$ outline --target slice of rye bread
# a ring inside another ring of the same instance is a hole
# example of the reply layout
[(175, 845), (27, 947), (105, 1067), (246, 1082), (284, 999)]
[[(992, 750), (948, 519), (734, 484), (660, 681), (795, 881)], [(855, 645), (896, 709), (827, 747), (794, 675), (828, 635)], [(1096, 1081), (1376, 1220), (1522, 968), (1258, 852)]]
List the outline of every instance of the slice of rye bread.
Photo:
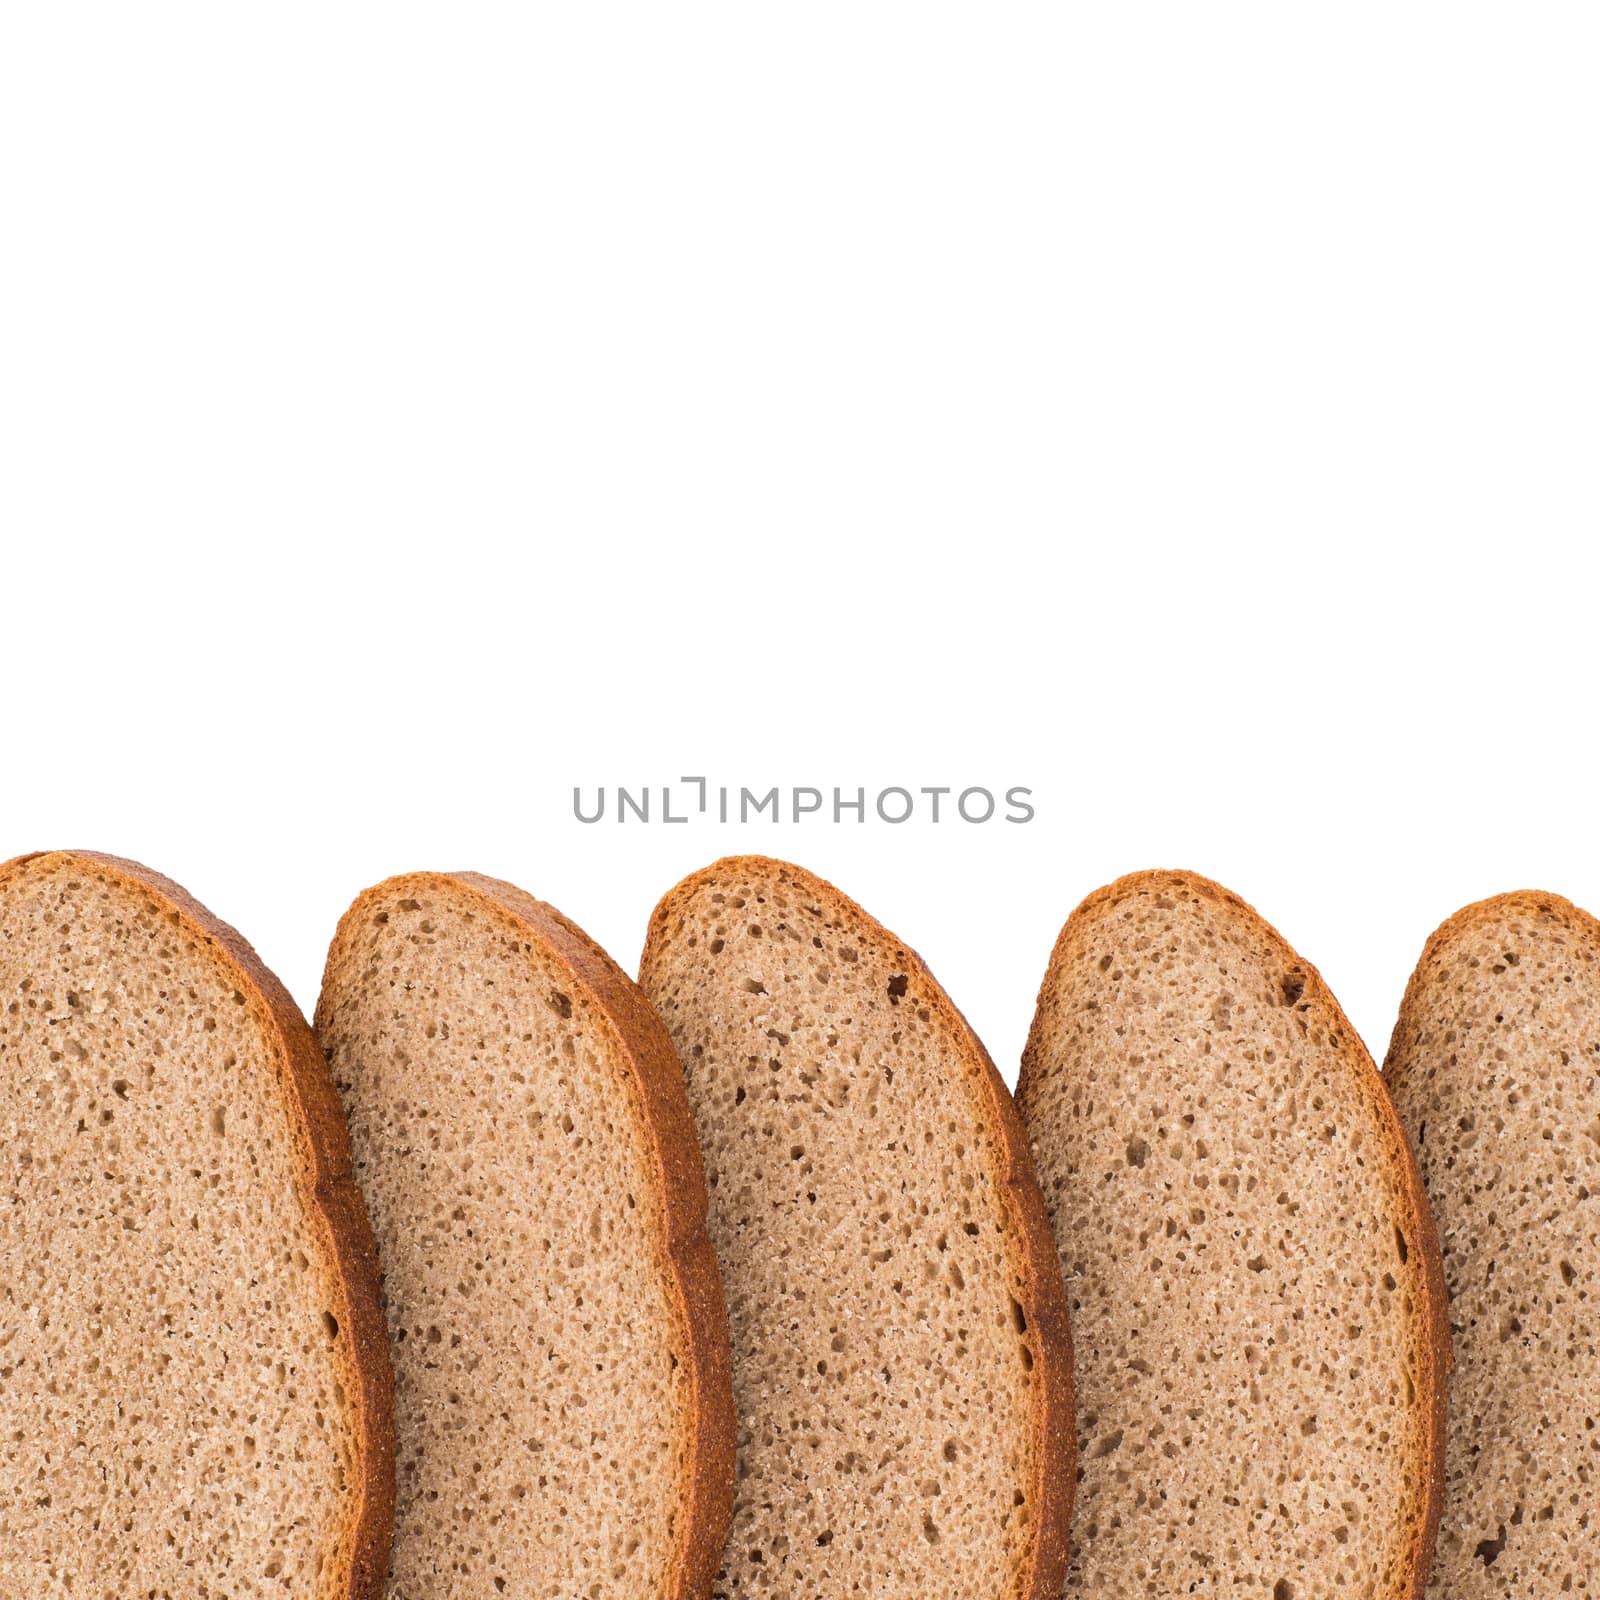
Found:
[(734, 1433), (726, 1319), (715, 1258), (707, 1237), (705, 1180), (676, 1055), (662, 1026), (624, 973), (571, 921), (513, 886), (474, 874), (418, 873), (391, 879), (361, 894), (341, 922), (329, 953), (317, 1023), (350, 1115), (357, 1165), (381, 1244), (398, 1394), (399, 1496), (390, 1594), (397, 1600), (701, 1600), (709, 1593), (732, 1505)]
[(351, 1176), (347, 1135), (325, 1063), (294, 1003), (242, 939), (169, 881), (133, 863), (83, 851), (18, 857), (0, 868), (0, 1594), (97, 1600), (152, 1596), (374, 1600), (381, 1593), (393, 1505), (392, 1386), (371, 1230)]
[(1520, 892), (1468, 906), (1429, 939), (1405, 996), (1385, 1066), (1397, 1106), (1413, 1138), (1440, 1227), (1457, 1362), (1452, 1379), (1447, 1474), (1432, 1592), (1455, 1599), (1600, 1594), (1600, 1330), (1594, 1308), (1600, 1277), (1600, 922), (1551, 893)]
[(1064, 1569), (1073, 1462), (1070, 1351), (1060, 1273), (1022, 1130), (1005, 1087), (971, 1029), (916, 955), (832, 886), (791, 864), (753, 857), (727, 859), (684, 880), (653, 913), (640, 980), (679, 1046), (709, 1172), (712, 1232), (727, 1282), (741, 1432), (734, 1523), (717, 1586), (718, 1596), (1055, 1599)]
[(1291, 1600), (1320, 1596), (1411, 1597), (1424, 1584), (1437, 1518), (1448, 1346), (1437, 1243), (1412, 1156), (1372, 1059), (1315, 970), (1244, 902), (1211, 882), (1180, 871), (1127, 876), (1089, 897), (1067, 922), (1053, 951), (1024, 1057), (1018, 1095), (1063, 1257), (1077, 1340), (1081, 1468), (1069, 1593), (1128, 1596), (1240, 1593)]

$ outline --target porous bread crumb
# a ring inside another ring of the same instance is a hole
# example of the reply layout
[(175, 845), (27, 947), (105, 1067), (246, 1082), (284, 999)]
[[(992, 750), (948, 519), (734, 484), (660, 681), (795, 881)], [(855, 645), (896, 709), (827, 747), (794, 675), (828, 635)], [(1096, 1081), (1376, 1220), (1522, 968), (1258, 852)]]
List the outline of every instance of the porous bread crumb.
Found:
[(85, 857), (59, 854), (11, 862), (0, 875), (0, 1594), (85, 1600), (304, 1596), (344, 1600), (351, 1582), (347, 1537), (358, 1492), (358, 1437), (330, 1241), (308, 1204), (302, 1137), (287, 1111), (282, 1039), (263, 999), (174, 906), (121, 871)]
[(1081, 1462), (1068, 1594), (1131, 1596), (1240, 1593), (1289, 1600), (1326, 1596), (1410, 1596), (1426, 1563), (1441, 1356), (1428, 1230), (1399, 1130), (1369, 1057), (1316, 974), (1244, 904), (1200, 878), (1167, 873), (1135, 875), (1090, 898), (1064, 928), (1042, 988), (1017, 1094), (1063, 1258), (1075, 1333)]
[(350, 1119), (356, 1162), (379, 1239), (396, 1373), (399, 1470), (396, 1530), (389, 1593), (395, 1600), (640, 1600), (670, 1594), (685, 1508), (686, 1443), (693, 1430), (690, 1362), (665, 1250), (660, 1173), (628, 1067), (609, 1022), (562, 958), (498, 905), (445, 874), (417, 874), (369, 889), (346, 916), (330, 954), (318, 1022)]
[[(1046, 1593), (1040, 1524), (1058, 1549), (1070, 1487), (1070, 1400), (1062, 1401), (1061, 1438), (1048, 1435), (1039, 1420), (1065, 1386), (1059, 1283), (1037, 1194), (1033, 1195), (1045, 1281), (1032, 1279), (993, 1107), (988, 1060), (920, 962), (835, 889), (786, 864), (749, 857), (722, 862), (680, 885), (656, 910), (640, 979), (679, 1047), (706, 1161), (714, 1239), (727, 1289), (740, 1434), (734, 1518), (716, 1596), (981, 1598)], [(1052, 1326), (1031, 1326), (1027, 1309), (1054, 1294)], [(1045, 1452), (1064, 1451), (1057, 1490)]]
[(1600, 1594), (1600, 1331), (1593, 1298), (1600, 1275), (1600, 923), (1557, 896), (1525, 892), (1478, 903), (1452, 918), (1431, 938), (1409, 987), (1386, 1065), (1398, 1107), (1411, 1133), (1438, 1218), (1456, 1356), (1451, 1392), (1445, 1497), (1431, 1593), (1450, 1600)]

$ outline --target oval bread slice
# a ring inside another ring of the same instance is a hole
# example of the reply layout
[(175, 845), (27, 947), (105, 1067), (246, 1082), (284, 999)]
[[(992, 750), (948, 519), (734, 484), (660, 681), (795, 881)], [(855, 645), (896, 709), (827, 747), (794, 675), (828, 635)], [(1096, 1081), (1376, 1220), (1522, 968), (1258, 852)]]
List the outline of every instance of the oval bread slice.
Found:
[(1600, 1284), (1600, 922), (1556, 895), (1524, 891), (1473, 904), (1450, 919), (1430, 938), (1406, 993), (1386, 1064), (1397, 1106), (1413, 1137), (1440, 1228), (1455, 1345), (1446, 1485), (1432, 1592), (1456, 1600), (1493, 1596), (1600, 1595), (1600, 1331), (1594, 1311)]
[(350, 1115), (356, 1160), (380, 1241), (398, 1390), (399, 1496), (390, 1594), (400, 1600), (705, 1600), (720, 1552), (732, 1494), (733, 1424), (725, 1310), (705, 1223), (706, 1185), (672, 1042), (629, 979), (568, 919), (512, 886), (473, 874), (419, 873), (391, 879), (361, 894), (342, 920), (329, 953), (317, 1023)]
[(1248, 905), (1211, 882), (1183, 872), (1145, 872), (1093, 894), (1067, 921), (1048, 965), (1017, 1091), (1064, 1263), (1075, 1325), (1082, 1462), (1068, 1593), (1125, 1597), (1236, 1593), (1291, 1600), (1329, 1596), (1412, 1597), (1425, 1579), (1437, 1511), (1447, 1350), (1436, 1242), (1411, 1155), (1373, 1062), (1319, 976)]
[(85, 1600), (209, 1596), (373, 1600), (381, 1593), (393, 1499), (392, 1389), (371, 1231), (351, 1178), (348, 1141), (326, 1066), (293, 1002), (244, 941), (170, 882), (136, 864), (83, 852), (52, 852), (0, 865), (0, 1594)]
[(787, 863), (752, 857), (724, 860), (682, 882), (654, 912), (640, 978), (680, 1049), (711, 1182), (711, 1227), (727, 1283), (741, 1433), (734, 1521), (717, 1595), (1054, 1600), (1064, 1565), (1072, 1466), (1070, 1355), (1059, 1270), (1020, 1126), (1004, 1086), (972, 1031), (915, 954), (832, 886)]

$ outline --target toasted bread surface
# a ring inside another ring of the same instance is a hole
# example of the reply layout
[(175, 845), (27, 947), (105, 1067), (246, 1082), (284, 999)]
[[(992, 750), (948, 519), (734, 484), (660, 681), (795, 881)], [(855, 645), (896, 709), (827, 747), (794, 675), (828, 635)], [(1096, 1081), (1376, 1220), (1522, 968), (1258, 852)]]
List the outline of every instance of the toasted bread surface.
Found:
[(1600, 1328), (1593, 1308), (1600, 1285), (1600, 922), (1559, 896), (1528, 890), (1466, 906), (1430, 937), (1405, 995), (1385, 1066), (1397, 1105), (1413, 1139), (1440, 1229), (1455, 1348), (1445, 1493), (1431, 1593), (1456, 1599), (1600, 1594)]
[(734, 1430), (725, 1309), (707, 1231), (703, 1172), (673, 1045), (629, 978), (570, 920), (513, 886), (475, 874), (418, 873), (388, 880), (361, 894), (342, 920), (330, 950), (317, 1021), (349, 1110), (357, 1163), (385, 1255), (385, 1294), (398, 1380), (400, 1488), (391, 1594), (397, 1600), (492, 1600), (500, 1594), (552, 1600), (705, 1600), (720, 1554), (731, 1502)]
[(1072, 1486), (1071, 1358), (1059, 1269), (1021, 1128), (1002, 1081), (970, 1028), (915, 954), (830, 884), (788, 863), (749, 856), (724, 860), (684, 880), (655, 909), (640, 978), (679, 1047), (711, 1182), (711, 1228), (728, 1287), (740, 1432), (734, 1523), (716, 1590), (720, 1596), (1047, 1598), (1059, 1593)]
[(1063, 1259), (1077, 1343), (1081, 1467), (1068, 1594), (1136, 1596), (1253, 1592), (1279, 1600), (1334, 1595), (1414, 1597), (1424, 1583), (1437, 1519), (1448, 1347), (1436, 1238), (1407, 1142), (1371, 1058), (1316, 971), (1241, 899), (1191, 873), (1150, 871), (1122, 879), (1089, 897), (1064, 926), (1043, 982), (1017, 1091)]
[(371, 1231), (351, 1175), (348, 1139), (324, 1061), (292, 1000), (242, 939), (169, 881), (137, 864), (86, 851), (22, 856), (0, 867), (0, 1131), (8, 1202), (0, 1210), (0, 1593), (119, 1600), (132, 1596), (308, 1596), (320, 1600), (374, 1600), (381, 1593), (393, 1502), (392, 1386)]

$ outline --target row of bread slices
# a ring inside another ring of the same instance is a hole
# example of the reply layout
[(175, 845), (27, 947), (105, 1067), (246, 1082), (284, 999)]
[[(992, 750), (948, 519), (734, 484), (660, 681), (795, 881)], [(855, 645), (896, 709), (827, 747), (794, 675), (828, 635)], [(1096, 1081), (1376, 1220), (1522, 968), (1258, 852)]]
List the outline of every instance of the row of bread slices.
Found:
[(1066, 923), (1045, 974), (1015, 1105), (973, 1033), (912, 950), (827, 883), (788, 863), (735, 857), (684, 880), (655, 910), (637, 986), (570, 921), (510, 885), (469, 874), (408, 874), (361, 894), (332, 940), (314, 1036), (246, 944), (170, 883), (127, 861), (60, 851), (0, 867), (0, 1590), (18, 1594), (349, 1597), (530, 1597), (1182, 1595), (1411, 1596), (1433, 1576), (1439, 1594), (1582, 1594), (1600, 1588), (1600, 1338), (1591, 1291), (1600, 1251), (1600, 925), (1556, 896), (1518, 893), (1467, 908), (1433, 935), (1408, 989), (1383, 1079), (1316, 972), (1240, 899), (1187, 873), (1138, 873), (1090, 896)]

